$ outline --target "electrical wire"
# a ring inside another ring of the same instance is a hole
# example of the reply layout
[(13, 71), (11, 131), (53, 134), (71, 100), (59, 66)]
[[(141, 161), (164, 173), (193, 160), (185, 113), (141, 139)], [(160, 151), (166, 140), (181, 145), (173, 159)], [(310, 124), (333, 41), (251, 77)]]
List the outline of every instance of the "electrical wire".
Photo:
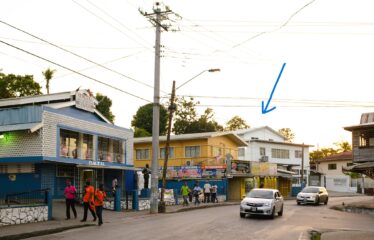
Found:
[(18, 47), (9, 43), (0, 40), (0, 42), (6, 45), (11, 47), (28, 54), (32, 56), (36, 57), (45, 61), (53, 64), (67, 70), (75, 73), (79, 75), (94, 81), (102, 84), (106, 86), (114, 89), (126, 94), (134, 97), (140, 99), (149, 103), (151, 103), (151, 101), (131, 93), (123, 90), (117, 87), (111, 85), (99, 80), (89, 76), (81, 73), (68, 67), (62, 65), (53, 61), (52, 61), (40, 56)]
[(71, 51), (61, 47), (53, 43), (39, 37), (26, 31), (12, 25), (1, 20), (0, 19), (0, 23), (1, 23), (10, 27), (16, 30), (24, 33), (30, 36), (48, 44), (61, 50), (73, 55), (86, 61), (96, 65), (109, 71), (126, 78), (143, 85), (153, 89), (154, 88), (153, 86), (136, 79), (119, 72), (115, 70), (109, 68), (103, 65), (93, 61), (87, 58), (75, 53)]

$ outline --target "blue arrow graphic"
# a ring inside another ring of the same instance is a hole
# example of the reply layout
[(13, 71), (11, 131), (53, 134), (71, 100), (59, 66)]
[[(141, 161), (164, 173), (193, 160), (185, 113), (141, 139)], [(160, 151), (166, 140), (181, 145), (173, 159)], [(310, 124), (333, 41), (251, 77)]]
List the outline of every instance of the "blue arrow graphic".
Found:
[(275, 106), (268, 110), (269, 105), (273, 96), (275, 90), (279, 81), (286, 64), (287, 63), (284, 63), (279, 74), (274, 86), (271, 93), (270, 97), (267, 102), (266, 106), (264, 108), (264, 101), (262, 101), (262, 114), (264, 114), (268, 113), (272, 111), (277, 108)]

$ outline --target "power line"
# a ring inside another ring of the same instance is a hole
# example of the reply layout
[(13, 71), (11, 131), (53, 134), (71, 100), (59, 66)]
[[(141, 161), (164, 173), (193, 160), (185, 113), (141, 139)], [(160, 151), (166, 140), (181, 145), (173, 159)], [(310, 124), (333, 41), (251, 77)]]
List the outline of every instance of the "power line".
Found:
[(271, 31), (267, 31), (261, 32), (255, 35), (250, 38), (239, 43), (233, 46), (232, 47), (232, 48), (236, 48), (258, 37), (262, 35), (272, 33), (278, 31), (287, 25), (292, 19), (295, 16), (301, 11), (305, 8), (317, 0), (313, 0), (309, 2), (292, 14), (282, 25), (275, 29)]
[(86, 61), (96, 65), (109, 71), (126, 78), (143, 85), (153, 89), (153, 86), (133, 78), (117, 71), (109, 68), (103, 65), (93, 61), (87, 58), (77, 54), (71, 51), (61, 47), (53, 43), (41, 38), (26, 31), (16, 27), (12, 25), (1, 20), (0, 19), (0, 23), (1, 23), (26, 34), (30, 36), (48, 44), (57, 48), (73, 55)]
[(11, 47), (28, 54), (43, 60), (48, 62), (65, 69), (75, 73), (79, 75), (94, 81), (102, 84), (106, 86), (114, 89), (124, 93), (142, 100), (150, 103), (151, 101), (148, 100), (144, 98), (138, 96), (111, 85), (104, 82), (96, 79), (87, 75), (81, 73), (68, 67), (62, 65), (53, 61), (52, 61), (40, 56), (18, 47), (4, 41), (0, 40), (0, 42)]

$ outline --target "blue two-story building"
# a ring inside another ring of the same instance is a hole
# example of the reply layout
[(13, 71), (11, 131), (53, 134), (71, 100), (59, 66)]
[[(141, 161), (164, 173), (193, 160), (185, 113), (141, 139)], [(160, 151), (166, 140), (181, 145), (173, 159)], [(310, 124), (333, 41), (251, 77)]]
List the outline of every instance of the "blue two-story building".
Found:
[(86, 180), (90, 180), (96, 188), (102, 182), (107, 189), (111, 189), (113, 179), (117, 178), (118, 184), (122, 190), (133, 190), (134, 186), (133, 141), (133, 131), (112, 124), (95, 108), (97, 101), (88, 90), (76, 91), (37, 96), (13, 98), (0, 100), (0, 196), (8, 193), (50, 188), (53, 198), (62, 198), (67, 178), (77, 187), (78, 191), (82, 191)]

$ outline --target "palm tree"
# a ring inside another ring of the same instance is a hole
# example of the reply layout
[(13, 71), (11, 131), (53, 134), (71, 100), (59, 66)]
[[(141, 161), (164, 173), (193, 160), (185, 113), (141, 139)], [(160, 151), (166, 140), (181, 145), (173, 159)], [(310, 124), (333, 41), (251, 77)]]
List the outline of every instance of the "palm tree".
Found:
[(53, 78), (53, 74), (57, 71), (56, 70), (52, 70), (49, 68), (45, 71), (41, 73), (44, 75), (46, 82), (47, 95), (48, 93), (49, 95), (49, 83), (52, 78)]

